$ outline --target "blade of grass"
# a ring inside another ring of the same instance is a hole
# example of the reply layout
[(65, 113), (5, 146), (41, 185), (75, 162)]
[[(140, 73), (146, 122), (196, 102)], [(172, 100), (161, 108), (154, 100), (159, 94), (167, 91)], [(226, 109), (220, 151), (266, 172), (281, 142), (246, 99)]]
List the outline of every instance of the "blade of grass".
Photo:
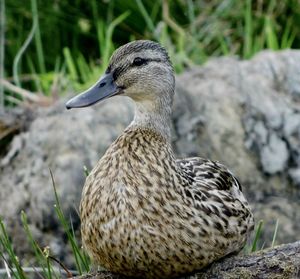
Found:
[(277, 218), (276, 222), (273, 236), (271, 247), (273, 248), (275, 245), (275, 243), (277, 235), (278, 229), (279, 221)]
[(101, 57), (101, 53), (105, 36), (104, 32), (105, 32), (103, 21), (100, 17), (99, 17), (97, 4), (95, 0), (93, 0), (89, 3), (91, 3), (92, 11), (97, 33), (98, 46), (99, 50), (99, 57)]
[(152, 9), (151, 11), (150, 18), (155, 19), (157, 16), (161, 8), (161, 2), (159, 1), (155, 1), (152, 5)]
[(262, 50), (263, 49), (266, 42), (266, 36), (263, 34), (259, 34), (261, 35), (257, 35), (254, 39), (253, 46), (253, 54), (254, 54)]
[(14, 277), (14, 278), (21, 279), (26, 279), (26, 277), (15, 253), (11, 242), (8, 235), (3, 221), (1, 217), (0, 218), (0, 243), (3, 249), (1, 250), (0, 248), (0, 256), (8, 263), (4, 256), (3, 252), (1, 251), (5, 251), (7, 253), (12, 264), (12, 268), (11, 266), (10, 269)]
[(84, 261), (81, 259), (80, 258), (80, 252), (79, 252), (75, 242), (72, 238), (72, 236), (69, 230), (69, 228), (64, 215), (63, 214), (60, 208), (56, 203), (54, 206), (54, 207), (59, 220), (63, 226), (66, 233), (67, 233), (67, 237), (71, 244), (71, 246), (75, 260), (77, 269), (79, 272), (79, 274), (83, 274), (83, 270), (82, 265), (80, 261), (80, 260)]
[(110, 57), (113, 51), (112, 35), (113, 35), (114, 30), (116, 27), (118, 25), (128, 17), (130, 13), (130, 11), (126, 11), (111, 22), (108, 27), (105, 38), (105, 46), (104, 51), (102, 54), (102, 66), (106, 68), (108, 64), (109, 60)]
[(38, 76), (33, 62), (31, 58), (32, 57), (26, 56), (27, 65), (29, 66), (31, 74), (32, 74), (34, 83), (35, 85), (36, 91), (41, 92), (43, 92), (43, 89), (42, 89), (40, 80)]
[(42, 272), (45, 277), (49, 279), (52, 279), (52, 275), (54, 275), (54, 272), (49, 263), (49, 260), (43, 251), (34, 239), (32, 234), (29, 228), (27, 217), (24, 211), (22, 211), (21, 214), (21, 219), (27, 238), (34, 252), (36, 260), (41, 267), (42, 268)]
[(9, 278), (13, 278), (11, 276), (9, 267), (7, 263), (5, 262), (7, 261), (4, 261), (4, 265), (6, 273), (8, 277)]
[(151, 18), (146, 9), (141, 0), (136, 0), (136, 3), (145, 21), (147, 26), (151, 33), (152, 32), (154, 35), (155, 31), (154, 33), (155, 29), (155, 26)]
[(195, 21), (195, 6), (193, 1), (192, 0), (188, 0), (187, 2), (188, 8), (188, 18), (189, 18), (191, 34), (194, 35), (196, 35), (197, 31), (194, 23)]
[(37, 0), (31, 0), (31, 2), (33, 21), (34, 21), (36, 26), (35, 37), (35, 42), (37, 54), (39, 69), (42, 74), (44, 74), (46, 73), (46, 69), (45, 64), (43, 50), (41, 36), (39, 26), (38, 11), (37, 4)]
[(78, 53), (77, 63), (78, 67), (78, 71), (80, 76), (80, 78), (83, 83), (87, 83), (90, 80), (91, 76), (91, 70), (88, 63), (86, 62), (85, 57), (81, 54), (83, 53)]
[(98, 20), (96, 25), (97, 29), (98, 46), (99, 48), (99, 57), (102, 57), (102, 53), (104, 53), (105, 45), (105, 34), (106, 26), (103, 20)]
[(29, 34), (22, 46), (17, 53), (14, 59), (13, 64), (13, 75), (14, 83), (19, 87), (21, 87), (21, 84), (19, 78), (18, 69), (21, 58), (27, 48), (31, 42), (35, 33), (37, 26), (37, 25), (36, 21), (33, 21), (33, 24)]
[(84, 256), (77, 244), (72, 234), (71, 229), (65, 217), (60, 205), (59, 198), (57, 193), (56, 186), (52, 171), (50, 169), (50, 174), (54, 191), (56, 205), (55, 203), (54, 207), (59, 220), (63, 227), (65, 232), (67, 235), (68, 241), (70, 242), (76, 265), (79, 272), (81, 274), (84, 272), (88, 272), (89, 270), (89, 264), (87, 261), (87, 257)]
[(252, 46), (253, 42), (252, 41), (253, 35), (253, 31), (252, 12), (252, 2), (251, 0), (247, 0), (246, 3), (244, 18), (245, 23), (244, 27), (245, 31), (244, 32), (244, 40), (243, 57), (246, 58), (250, 58), (252, 55), (253, 49), (252, 51)]
[(182, 27), (176, 22), (173, 19), (170, 15), (169, 4), (168, 0), (162, 0), (162, 14), (164, 22), (173, 30), (177, 33), (178, 37), (179, 36), (185, 37), (186, 33)]
[(255, 237), (252, 245), (251, 252), (255, 252), (257, 249), (257, 243), (261, 235), (262, 231), (263, 224), (263, 220), (260, 220), (257, 226), (256, 232), (255, 233)]
[(61, 60), (61, 56), (57, 56), (55, 61), (54, 72), (52, 83), (50, 89), (50, 94), (51, 96), (54, 100), (58, 98), (58, 92), (61, 91), (59, 87), (61, 85), (59, 84), (61, 75), (60, 76)]
[(279, 45), (278, 40), (275, 29), (274, 24), (270, 16), (266, 16), (265, 19), (265, 29), (266, 37), (267, 47), (274, 50), (278, 50), (279, 49)]
[(292, 20), (290, 17), (287, 21), (282, 37), (280, 47), (281, 49), (290, 48), (291, 48), (292, 45), (295, 39), (297, 34), (296, 30), (293, 29)]
[(64, 57), (66, 62), (69, 73), (72, 80), (76, 81), (78, 80), (78, 76), (75, 63), (72, 57), (70, 49), (67, 47), (66, 46), (63, 50)]
[(15, 272), (13, 271), (15, 270), (11, 267), (9, 265), (7, 262), (7, 261), (2, 253), (0, 251), (0, 256), (2, 259), (4, 263), (6, 275), (9, 277), (7, 278), (12, 278), (11, 273)]
[[(73, 224), (72, 218), (70, 215), (70, 224), (73, 240), (74, 238), (77, 247), (79, 247), (78, 244)], [(87, 254), (83, 251), (82, 254), (84, 261), (89, 268), (90, 265), (90, 260)], [(79, 213), (77, 209), (75, 207), (75, 210), (79, 217)]]
[(225, 38), (224, 38), (220, 33), (218, 37), (220, 46), (222, 53), (222, 55), (229, 55), (230, 53), (230, 51), (226, 42)]
[(109, 2), (108, 0), (108, 4), (106, 16), (106, 21), (107, 23), (112, 21), (115, 16), (114, 15), (114, 6), (115, 2), (114, 0), (110, 0)]

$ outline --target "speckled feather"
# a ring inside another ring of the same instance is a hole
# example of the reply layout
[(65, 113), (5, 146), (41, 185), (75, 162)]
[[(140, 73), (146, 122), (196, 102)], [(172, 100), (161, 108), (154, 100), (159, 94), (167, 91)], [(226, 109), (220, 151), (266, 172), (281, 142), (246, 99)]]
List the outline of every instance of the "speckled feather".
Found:
[[(82, 224), (81, 229), (83, 244), (94, 262), (111, 271), (125, 275), (146, 278), (159, 278), (174, 277), (200, 269), (229, 254), (238, 252), (242, 249), (254, 225), (253, 217), (238, 180), (222, 164), (201, 158), (175, 159), (169, 139), (169, 117), (165, 112), (165, 107), (171, 105), (172, 99), (160, 107), (160, 97), (156, 98), (155, 112), (164, 116), (156, 118), (151, 105), (138, 104), (135, 120), (112, 144), (88, 176), (83, 190), (80, 211)], [(114, 55), (110, 67), (110, 72), (130, 60), (127, 56), (122, 63), (122, 56), (133, 55), (136, 50), (139, 56), (143, 55), (143, 48), (145, 41), (130, 44), (135, 47), (123, 48)], [(165, 51), (155, 43), (149, 42), (152, 57), (165, 57)], [(146, 85), (148, 74), (143, 76), (142, 69), (138, 69)], [(169, 61), (159, 67), (166, 67), (171, 76)], [(120, 77), (121, 82), (126, 80), (126, 70)], [(134, 99), (139, 101), (143, 97), (134, 95)], [(172, 83), (168, 90), (175, 91)], [(165, 99), (174, 97), (171, 93)], [(148, 69), (151, 74), (151, 64)], [(148, 94), (147, 98), (153, 98)], [(157, 61), (154, 66), (158, 67)]]
[(236, 179), (220, 164), (199, 158), (195, 158), (176, 161), (169, 143), (154, 132), (149, 130), (134, 130), (128, 129), (113, 143), (88, 177), (85, 185), (81, 206), (82, 232), (83, 242), (93, 259), (98, 263), (111, 271), (131, 276), (137, 276), (153, 278), (176, 276), (199, 269), (228, 254), (238, 251), (244, 246), (249, 233), (253, 228), (253, 220), (247, 203), (243, 197)]

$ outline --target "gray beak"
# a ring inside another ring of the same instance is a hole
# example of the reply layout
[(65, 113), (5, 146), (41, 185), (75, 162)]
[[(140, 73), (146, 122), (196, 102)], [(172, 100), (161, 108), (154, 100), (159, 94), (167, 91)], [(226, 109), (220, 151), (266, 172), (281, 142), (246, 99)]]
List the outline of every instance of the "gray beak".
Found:
[(69, 100), (66, 104), (66, 108), (69, 109), (74, 108), (78, 108), (90, 106), (100, 101), (117, 94), (120, 90), (114, 81), (111, 73), (102, 76), (96, 84), (89, 88), (89, 89), (78, 95)]

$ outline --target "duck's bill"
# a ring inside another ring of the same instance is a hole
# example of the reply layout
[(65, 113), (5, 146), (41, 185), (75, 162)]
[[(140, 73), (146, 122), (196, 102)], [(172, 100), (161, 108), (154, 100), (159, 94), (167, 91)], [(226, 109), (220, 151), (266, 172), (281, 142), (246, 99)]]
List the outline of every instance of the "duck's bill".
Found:
[(66, 103), (66, 107), (67, 109), (76, 108), (80, 108), (90, 106), (100, 101), (117, 94), (120, 90), (114, 81), (113, 78), (112, 74), (105, 74), (100, 78), (98, 82), (87, 90), (71, 99)]

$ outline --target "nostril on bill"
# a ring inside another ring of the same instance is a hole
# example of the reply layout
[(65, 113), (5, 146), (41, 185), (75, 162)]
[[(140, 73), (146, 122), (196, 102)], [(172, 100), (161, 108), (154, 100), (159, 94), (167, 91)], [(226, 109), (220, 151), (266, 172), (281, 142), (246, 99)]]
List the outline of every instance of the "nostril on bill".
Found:
[(100, 88), (106, 85), (106, 82), (103, 82), (99, 84), (99, 88)]

